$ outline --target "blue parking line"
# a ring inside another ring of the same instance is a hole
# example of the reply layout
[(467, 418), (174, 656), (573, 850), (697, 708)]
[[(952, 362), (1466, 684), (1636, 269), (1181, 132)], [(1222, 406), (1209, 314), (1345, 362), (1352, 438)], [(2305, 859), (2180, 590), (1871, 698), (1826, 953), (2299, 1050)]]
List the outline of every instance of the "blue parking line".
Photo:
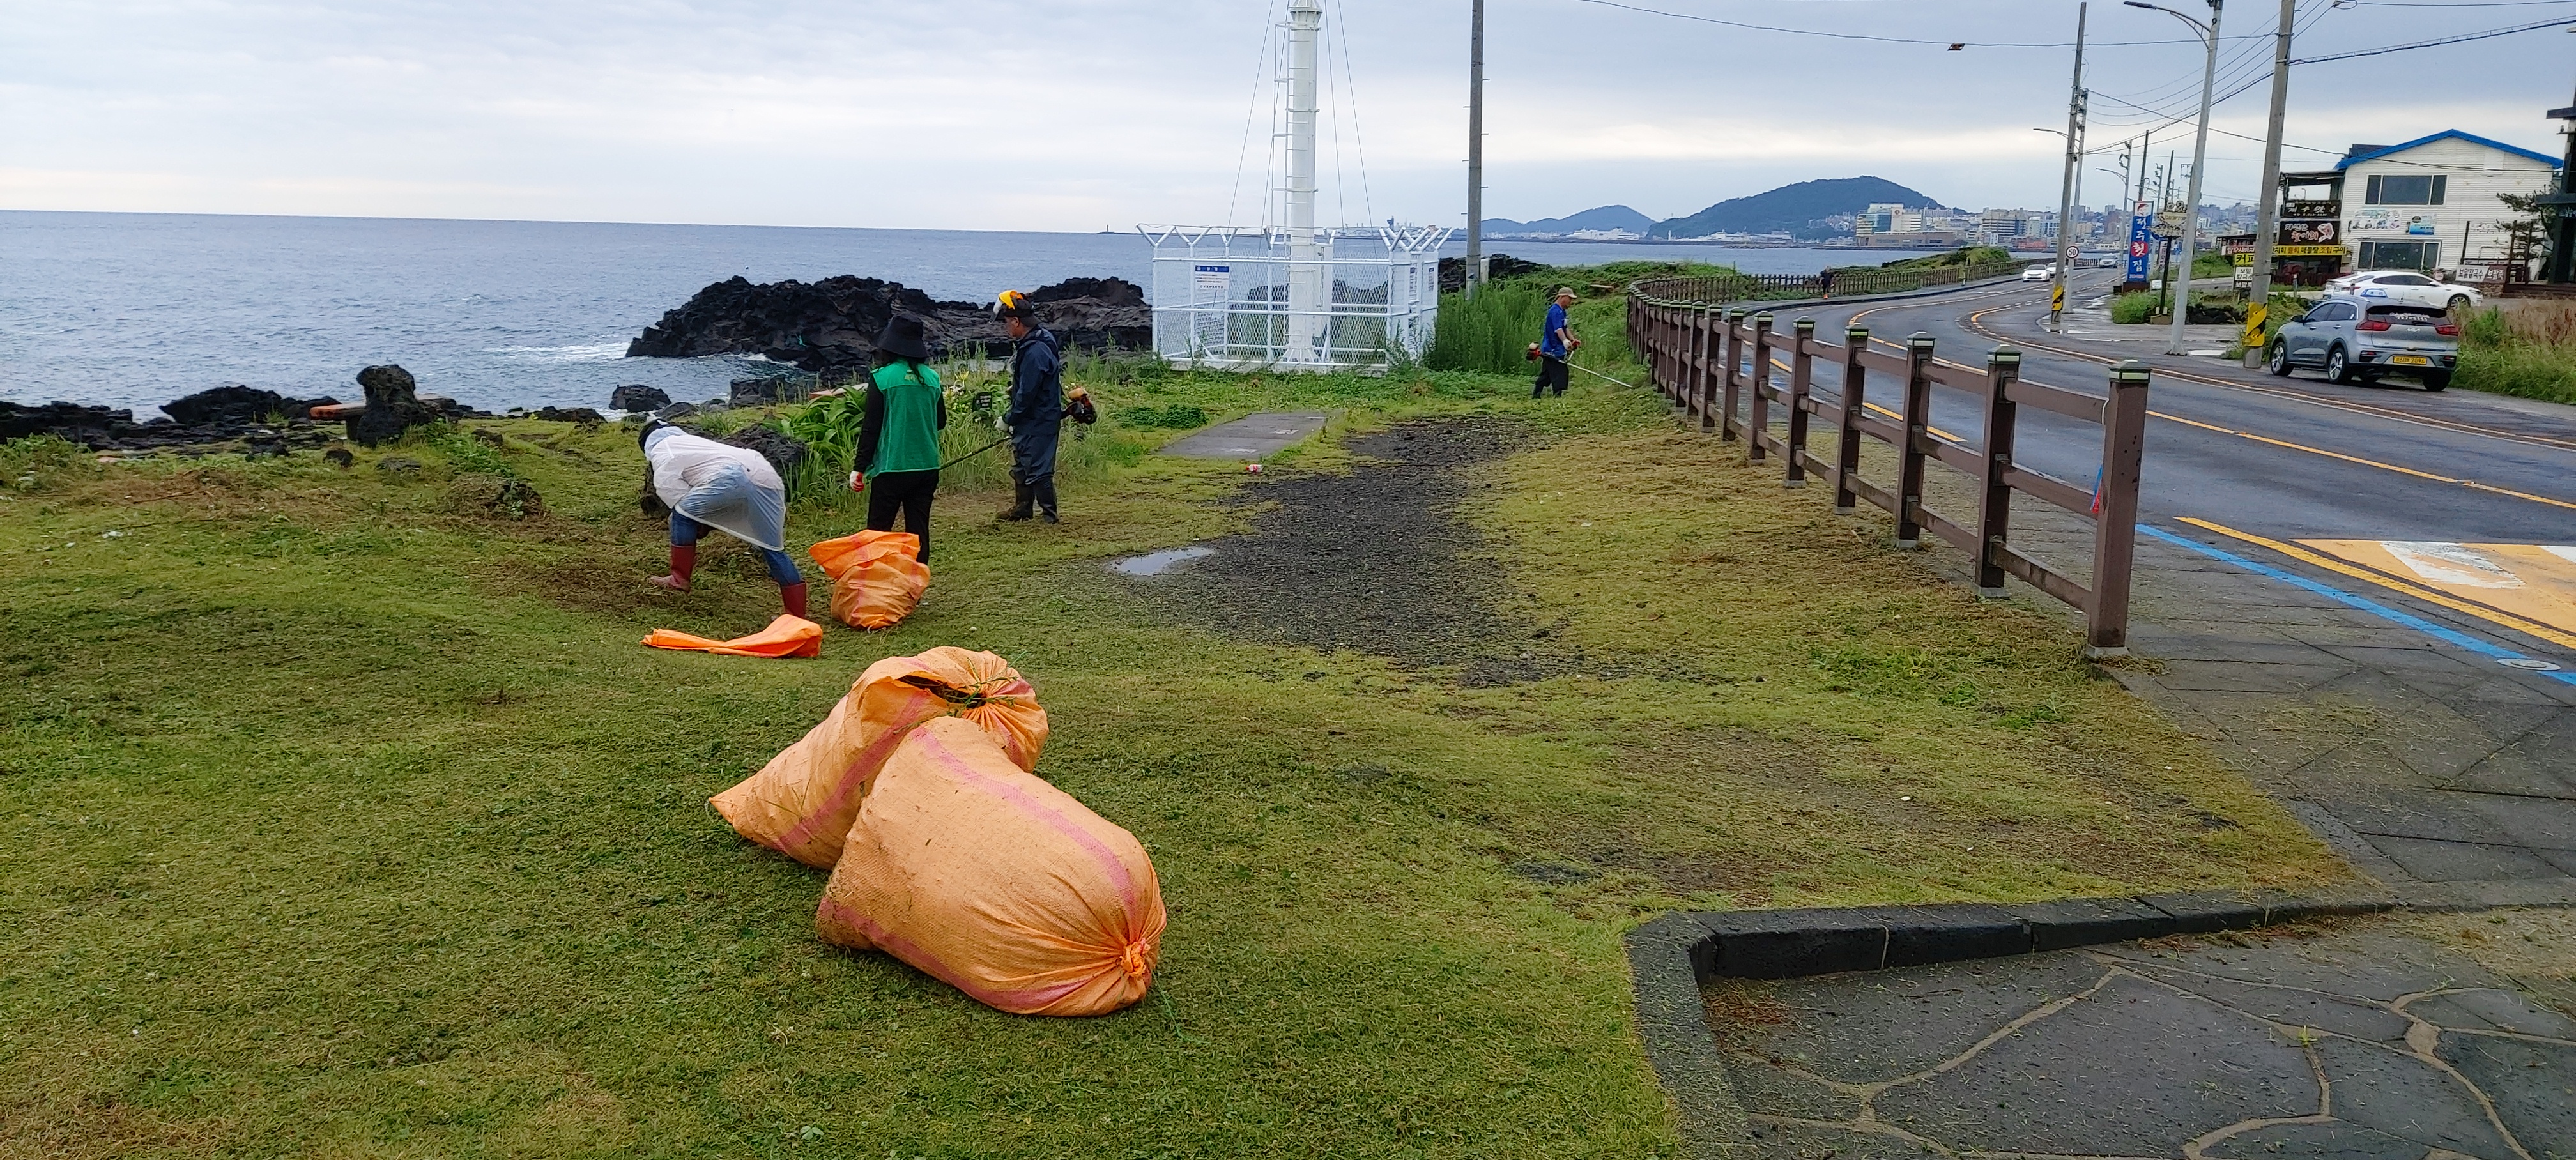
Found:
[[(2136, 526), (2136, 530), (2148, 536), (2292, 585), (2424, 633), (2453, 646), (2502, 661), (2533, 659), (2511, 650), (2322, 583), (2143, 523)], [(2522, 670), (2531, 674), (2576, 686), (2576, 672), (2557, 670)]]

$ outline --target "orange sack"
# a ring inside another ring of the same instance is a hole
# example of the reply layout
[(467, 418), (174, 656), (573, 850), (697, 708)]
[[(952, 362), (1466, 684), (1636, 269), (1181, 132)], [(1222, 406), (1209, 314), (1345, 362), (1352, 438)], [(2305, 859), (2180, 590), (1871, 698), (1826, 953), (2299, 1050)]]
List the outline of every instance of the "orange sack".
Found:
[(991, 733), (1011, 760), (1024, 770), (1035, 767), (1048, 734), (1047, 718), (1030, 683), (997, 654), (941, 646), (915, 656), (886, 658), (870, 665), (822, 722), (750, 777), (709, 801), (743, 837), (820, 868), (833, 867), (864, 794), (907, 730), (933, 717), (959, 716)]
[(724, 641), (717, 641), (667, 629), (655, 629), (641, 642), (649, 647), (688, 651), (703, 651), (715, 654), (772, 658), (789, 657), (811, 658), (819, 656), (822, 630), (820, 625), (800, 617), (781, 614), (759, 633)]
[(879, 948), (988, 1005), (1010, 1013), (1072, 1016), (1110, 1013), (1139, 1001), (1150, 984), (1166, 919), (1154, 868), (1138, 840), (1047, 782), (1020, 768), (989, 734), (960, 720), (933, 720), (910, 732), (887, 763), (864, 803), (817, 910), (817, 931), (828, 942), (858, 949)]
[(815, 544), (808, 552), (833, 582), (830, 609), (836, 619), (861, 629), (883, 629), (902, 622), (919, 602), (930, 583), (929, 567), (915, 559), (920, 549), (920, 538), (910, 533), (864, 531)]

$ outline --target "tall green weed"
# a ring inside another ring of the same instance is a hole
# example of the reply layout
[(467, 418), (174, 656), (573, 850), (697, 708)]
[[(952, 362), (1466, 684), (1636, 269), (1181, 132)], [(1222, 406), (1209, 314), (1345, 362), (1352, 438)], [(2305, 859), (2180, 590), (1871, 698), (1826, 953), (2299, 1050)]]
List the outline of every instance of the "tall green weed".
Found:
[(2461, 355), (2453, 383), (2464, 388), (2576, 405), (2576, 303), (2516, 300), (2505, 307), (2491, 306), (2462, 318)]
[(1527, 345), (1540, 339), (1548, 303), (1545, 290), (1535, 286), (1488, 284), (1471, 297), (1461, 294), (1442, 294), (1432, 340), (1422, 362), (1430, 369), (1517, 373), (1525, 366)]

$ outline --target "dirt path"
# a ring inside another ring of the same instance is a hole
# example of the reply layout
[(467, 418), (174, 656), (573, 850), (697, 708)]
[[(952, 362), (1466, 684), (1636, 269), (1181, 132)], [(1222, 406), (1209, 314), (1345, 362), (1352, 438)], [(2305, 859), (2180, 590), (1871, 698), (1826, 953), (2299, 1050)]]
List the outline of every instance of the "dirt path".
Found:
[(1349, 450), (1369, 458), (1347, 475), (1287, 475), (1249, 490), (1246, 502), (1276, 505), (1256, 516), (1249, 532), (1211, 542), (1214, 556), (1140, 585), (1174, 617), (1240, 638), (1378, 654), (1421, 669), (1458, 667), (1462, 683), (1485, 686), (1529, 679), (1582, 664), (1580, 655), (1546, 649), (1545, 622), (1508, 613), (1516, 600), (1491, 541), (1457, 514), (1476, 485), (1470, 470), (1530, 444), (1531, 432), (1508, 419), (1417, 421), (1349, 441)]

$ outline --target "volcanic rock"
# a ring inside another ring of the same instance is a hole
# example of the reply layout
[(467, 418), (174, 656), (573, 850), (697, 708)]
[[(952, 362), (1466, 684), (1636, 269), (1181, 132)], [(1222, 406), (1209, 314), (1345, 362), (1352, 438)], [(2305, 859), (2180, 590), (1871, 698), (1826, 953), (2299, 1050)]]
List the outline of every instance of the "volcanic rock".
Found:
[[(628, 357), (694, 357), (719, 354), (757, 354), (825, 377), (827, 383), (846, 381), (876, 364), (874, 339), (897, 312), (920, 316), (934, 358), (956, 353), (1000, 354), (1010, 345), (1002, 325), (980, 304), (934, 300), (921, 291), (879, 279), (843, 275), (808, 283), (791, 280), (757, 285), (739, 276), (708, 286), (630, 342)], [(1030, 292), (1041, 321), (1076, 349), (1145, 348), (1151, 344), (1152, 315), (1141, 288), (1122, 280), (1077, 278)]]
[(306, 418), (313, 407), (338, 403), (336, 398), (297, 399), (243, 385), (231, 385), (208, 389), (162, 404), (161, 409), (177, 424), (194, 427), (217, 423), (265, 423), (273, 416), (289, 420)]
[(733, 380), (729, 385), (728, 407), (755, 407), (790, 401), (792, 396), (799, 394), (793, 381), (783, 376), (756, 376)]
[(534, 418), (543, 421), (570, 422), (580, 424), (601, 424), (605, 422), (604, 416), (595, 409), (585, 407), (565, 409), (547, 406), (536, 412)]
[(629, 384), (616, 387), (609, 398), (609, 408), (621, 411), (650, 411), (669, 405), (671, 401), (667, 393), (658, 388), (642, 384)]
[[(1526, 274), (1542, 269), (1540, 264), (1498, 253), (1486, 256), (1486, 271), (1490, 278), (1501, 278)], [(1441, 292), (1454, 293), (1464, 291), (1467, 264), (1463, 258), (1441, 258), (1439, 264), (1439, 279)]]
[(366, 408), (361, 414), (346, 421), (348, 438), (370, 448), (399, 438), (410, 428), (437, 421), (441, 416), (439, 411), (421, 400), (416, 393), (416, 382), (410, 373), (398, 365), (388, 364), (363, 368), (356, 377), (365, 392)]
[(793, 480), (796, 466), (806, 454), (806, 444), (766, 424), (755, 424), (719, 438), (717, 442), (757, 451), (767, 460), (783, 480)]

